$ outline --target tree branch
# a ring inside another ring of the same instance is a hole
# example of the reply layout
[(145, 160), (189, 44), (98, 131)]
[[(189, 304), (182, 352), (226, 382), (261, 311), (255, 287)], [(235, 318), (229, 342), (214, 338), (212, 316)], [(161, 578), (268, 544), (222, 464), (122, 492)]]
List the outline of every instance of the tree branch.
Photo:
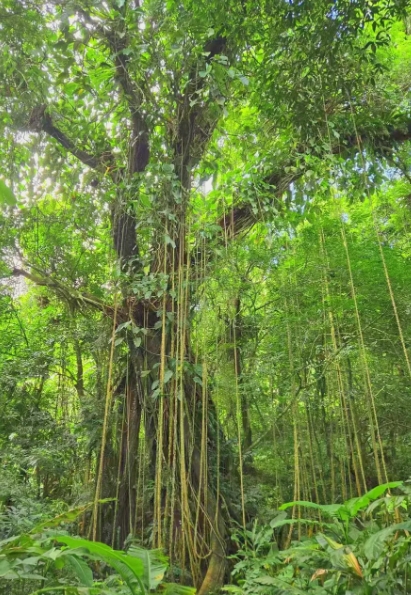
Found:
[(359, 130), (358, 135), (351, 135), (341, 138), (341, 149), (336, 146), (333, 150), (333, 154), (339, 154), (351, 149), (365, 146), (371, 143), (373, 143), (376, 148), (387, 148), (386, 143), (391, 143), (391, 146), (411, 140), (411, 122), (407, 122), (403, 127), (395, 128), (391, 126), (386, 130), (377, 135), (372, 136), (368, 133), (363, 133)]
[[(150, 154), (149, 149), (149, 142), (148, 127), (144, 116), (141, 109), (143, 99), (142, 94), (130, 75), (128, 65), (130, 61), (129, 49), (127, 30), (118, 31), (113, 28), (110, 29), (101, 25), (99, 21), (94, 20), (90, 14), (80, 6), (76, 4), (75, 9), (77, 14), (83, 18), (89, 28), (92, 28), (106, 46), (110, 50), (116, 71), (115, 77), (119, 84), (123, 92), (129, 108), (132, 122), (132, 134), (129, 159), (129, 170), (130, 174), (143, 172), (148, 164)], [(120, 12), (124, 12), (127, 8), (125, 3)], [(122, 23), (125, 22), (123, 13)]]
[(58, 143), (80, 161), (89, 167), (96, 170), (105, 171), (108, 167), (112, 167), (114, 159), (110, 151), (105, 152), (98, 156), (93, 155), (79, 148), (59, 129), (54, 125), (50, 114), (46, 112), (47, 106), (42, 105), (33, 109), (31, 113), (28, 125), (30, 129), (39, 132), (43, 131), (58, 141)]
[[(196, 150), (198, 158), (202, 156), (205, 146), (212, 134), (215, 124), (212, 120), (204, 121), (203, 114), (207, 114), (209, 107), (208, 103), (202, 104), (196, 100), (196, 95), (204, 88), (205, 78), (199, 76), (199, 70), (212, 60), (226, 49), (227, 41), (226, 37), (218, 36), (207, 41), (204, 46), (204, 51), (201, 58), (203, 63), (196, 59), (189, 72), (189, 79), (183, 95), (176, 97), (179, 107), (177, 136), (174, 142), (175, 167), (178, 177), (181, 181), (184, 188), (188, 187), (190, 183), (189, 172), (191, 165), (190, 161), (195, 156), (192, 154), (194, 141), (197, 143)], [(206, 59), (202, 56), (207, 53)]]
[(57, 295), (73, 306), (79, 307), (85, 304), (94, 308), (102, 312), (106, 315), (112, 317), (114, 312), (114, 307), (106, 304), (99, 299), (89, 294), (85, 293), (77, 292), (68, 288), (61, 282), (44, 272), (40, 275), (29, 272), (21, 268), (13, 268), (12, 273), (12, 277), (23, 277), (31, 281), (36, 285), (42, 287), (46, 287), (52, 290)]
[[(116, 73), (115, 78), (121, 89), (129, 109), (132, 126), (131, 137), (129, 143), (128, 166), (128, 174), (142, 173), (147, 167), (150, 157), (149, 132), (145, 116), (142, 111), (143, 94), (130, 75), (129, 69), (130, 55), (129, 39), (127, 35), (127, 30), (117, 31), (113, 27), (109, 29), (94, 21), (88, 13), (80, 7), (76, 7), (77, 12), (96, 33), (112, 54), (111, 58), (114, 64)], [(128, 209), (127, 200), (126, 204), (120, 203), (113, 204), (111, 209), (112, 233), (115, 249), (122, 267), (126, 265), (132, 270), (137, 270), (139, 250), (136, 232), (136, 223), (133, 211)]]
[[(392, 127), (388, 130), (381, 131), (379, 135), (372, 136), (368, 133), (359, 131), (357, 135), (341, 136), (338, 143), (331, 147), (329, 152), (317, 155), (318, 159), (324, 158), (328, 155), (348, 155), (352, 152), (356, 153), (366, 147), (372, 145), (374, 149), (385, 155), (397, 145), (411, 140), (411, 121), (402, 127), (396, 128)], [(251, 229), (259, 220), (258, 215), (254, 214), (252, 204), (240, 203), (234, 207), (219, 220), (219, 224), (227, 238), (232, 238)], [(263, 180), (264, 184), (272, 187), (274, 200), (281, 204), (279, 200), (292, 183), (295, 182), (303, 176), (308, 166), (300, 165), (296, 170), (297, 157), (288, 163), (287, 169), (293, 167), (293, 173), (285, 173), (285, 165), (278, 171), (274, 171)], [(301, 162), (301, 155), (308, 152), (302, 147), (297, 153), (299, 162)]]
[(142, 113), (141, 107), (143, 100), (142, 94), (133, 80), (130, 75), (128, 66), (130, 61), (130, 55), (125, 51), (129, 49), (126, 31), (121, 37), (116, 31), (108, 31), (100, 27), (98, 30), (103, 40), (107, 42), (108, 46), (114, 57), (114, 63), (116, 70), (116, 78), (123, 92), (125, 98), (128, 104), (132, 122), (132, 134), (129, 161), (129, 170), (131, 174), (143, 172), (147, 166), (150, 156), (148, 127), (145, 118)]

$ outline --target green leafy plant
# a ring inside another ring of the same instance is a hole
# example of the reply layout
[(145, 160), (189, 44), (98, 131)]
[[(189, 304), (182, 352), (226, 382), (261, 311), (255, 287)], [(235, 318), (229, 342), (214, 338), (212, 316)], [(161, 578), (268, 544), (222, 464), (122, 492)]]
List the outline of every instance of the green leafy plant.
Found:
[(115, 550), (105, 544), (97, 542), (92, 542), (88, 540), (59, 534), (51, 534), (50, 538), (65, 544), (68, 547), (62, 551), (69, 551), (86, 550), (81, 556), (94, 560), (101, 560), (116, 570), (127, 585), (133, 595), (144, 594), (146, 590), (141, 579), (144, 573), (144, 567), (141, 559), (131, 556), (121, 551)]
[(195, 589), (175, 584), (163, 582), (168, 565), (167, 559), (160, 550), (147, 550), (132, 544), (127, 552), (116, 550), (106, 544), (72, 536), (54, 529), (63, 522), (71, 522), (88, 507), (82, 507), (67, 512), (49, 521), (43, 522), (28, 533), (6, 539), (0, 542), (0, 581), (24, 581), (29, 584), (39, 582), (41, 586), (30, 592), (34, 595), (45, 593), (63, 592), (70, 595), (119, 594), (145, 595), (161, 586), (162, 592), (177, 595), (195, 595)]
[[(259, 528), (255, 525), (253, 530), (236, 537), (237, 541), (243, 543), (235, 557), (237, 561), (233, 573), (236, 584), (225, 587), (227, 592), (247, 594), (278, 595), (289, 593), (345, 594), (372, 595), (383, 592), (392, 595), (408, 592), (411, 557), (411, 520), (409, 509), (410, 487), (399, 482), (392, 482), (377, 487), (358, 498), (351, 499), (341, 504), (321, 505), (304, 501), (286, 503), (282, 509), (299, 506), (313, 510), (329, 517), (330, 522), (306, 518), (286, 519), (283, 512), (267, 526)], [(304, 537), (292, 542), (290, 548), (280, 551), (273, 537), (273, 530), (290, 524), (295, 525), (306, 525), (309, 529)], [(388, 490), (396, 488), (400, 490), (399, 495), (392, 495)]]
[(133, 544), (128, 549), (129, 555), (141, 561), (143, 568), (143, 575), (142, 579), (143, 583), (148, 590), (152, 590), (156, 589), (163, 579), (168, 566), (168, 560), (161, 550), (148, 550)]

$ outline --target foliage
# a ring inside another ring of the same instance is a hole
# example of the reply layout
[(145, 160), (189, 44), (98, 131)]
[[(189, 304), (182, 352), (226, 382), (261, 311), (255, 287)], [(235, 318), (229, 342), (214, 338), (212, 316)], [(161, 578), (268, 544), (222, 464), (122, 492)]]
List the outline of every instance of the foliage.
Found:
[[(40, 548), (39, 561), (49, 580), (89, 580), (88, 562), (98, 585), (71, 588), (133, 590), (156, 588), (168, 555), (175, 580), (198, 587), (201, 595), (218, 590), (227, 572), (231, 528), (251, 523), (257, 515), (266, 523), (284, 502), (310, 502), (311, 525), (353, 527), (352, 512), (376, 494), (369, 489), (410, 475), (411, 417), (410, 231), (411, 49), (409, 0), (206, 0), (35, 0), (3, 0), (0, 9), (0, 318), (0, 532), (3, 539), (29, 534), (27, 548)], [(93, 500), (95, 504), (61, 538), (64, 547), (30, 533), (39, 521)], [(331, 556), (332, 546), (316, 542), (316, 556)], [(29, 572), (26, 555), (11, 562)], [(93, 538), (81, 555), (72, 553), (77, 545)], [(118, 575), (103, 575), (110, 562)], [(351, 548), (346, 532), (338, 543)], [(338, 547), (333, 556), (351, 555)], [(335, 572), (323, 579), (337, 581)]]
[[(228, 586), (225, 591), (235, 593), (259, 593), (264, 594), (301, 593), (305, 592), (338, 594), (355, 593), (366, 595), (381, 593), (399, 594), (407, 591), (407, 584), (411, 559), (409, 554), (411, 521), (409, 514), (410, 487), (400, 482), (378, 486), (361, 497), (352, 499), (342, 504), (328, 505), (318, 505), (307, 502), (292, 502), (285, 505), (283, 509), (296, 506), (317, 511), (320, 519), (303, 517), (300, 513), (296, 519), (285, 519), (282, 512), (266, 526), (259, 526), (256, 521), (252, 530), (237, 534), (235, 538), (240, 547), (235, 557), (237, 561), (232, 574), (238, 586)], [(296, 526), (306, 525), (308, 533), (283, 550), (279, 550), (273, 534), (281, 527), (293, 526), (296, 537)], [(399, 488), (397, 495), (385, 491), (389, 488)]]
[[(132, 545), (127, 553), (115, 550), (105, 544), (75, 537), (71, 537), (67, 534), (53, 531), (52, 527), (72, 520), (85, 511), (85, 506), (80, 509), (71, 511), (37, 526), (31, 532), (8, 538), (0, 542), (0, 582), (4, 585), (6, 581), (19, 581), (23, 593), (27, 585), (35, 585), (37, 580), (41, 587), (29, 592), (35, 594), (65, 592), (73, 595), (88, 594), (131, 593), (135, 595), (145, 594), (154, 591), (160, 584), (163, 592), (173, 593), (177, 595), (194, 595), (195, 589), (163, 582), (167, 566), (167, 559), (155, 551), (151, 551)], [(110, 568), (115, 571), (116, 575), (111, 574)]]

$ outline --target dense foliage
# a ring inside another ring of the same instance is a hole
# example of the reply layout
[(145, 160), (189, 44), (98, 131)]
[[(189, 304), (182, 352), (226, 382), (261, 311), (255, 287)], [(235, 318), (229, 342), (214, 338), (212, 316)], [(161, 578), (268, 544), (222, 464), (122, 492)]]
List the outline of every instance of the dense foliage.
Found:
[[(409, 517), (409, 486), (402, 486), (403, 494), (382, 496), (388, 486), (398, 487), (399, 481), (376, 487), (360, 497), (353, 498), (343, 503), (331, 505), (320, 505), (307, 502), (287, 503), (281, 509), (296, 505), (317, 511), (321, 520), (299, 517), (297, 524), (311, 526), (311, 535), (302, 538), (284, 550), (279, 550), (273, 533), (295, 521), (286, 518), (284, 510), (266, 526), (258, 527), (257, 523), (243, 535), (245, 545), (236, 554), (237, 561), (233, 572), (241, 586), (228, 586), (226, 592), (265, 595), (296, 594), (309, 592), (324, 595), (328, 593), (344, 595), (348, 593), (366, 595), (381, 593), (392, 595), (409, 592), (409, 554), (411, 521)], [(313, 537), (313, 527), (316, 532)]]
[[(13, 581), (21, 593), (29, 592), (35, 594), (61, 592), (70, 595), (126, 594), (144, 595), (161, 585), (163, 593), (171, 595), (194, 595), (195, 588), (162, 582), (168, 563), (167, 559), (160, 550), (146, 550), (131, 543), (128, 544), (127, 552), (115, 550), (106, 544), (79, 538), (74, 538), (65, 532), (57, 532), (55, 527), (74, 520), (78, 515), (85, 512), (86, 507), (72, 510), (53, 519), (39, 524), (28, 533), (15, 536), (0, 542), (0, 554), (1, 558), (0, 575), (4, 581)], [(30, 590), (35, 581), (41, 586), (34, 591)], [(116, 574), (108, 572), (110, 567), (115, 570)]]
[[(411, 14), (408, 0), (253, 0), (209, 2), (185, 0), (3, 0), (0, 9), (0, 232), (0, 538), (7, 540), (0, 547), (0, 588), (32, 590), (28, 567), (40, 564), (41, 592), (92, 593), (122, 587), (111, 572), (91, 555), (100, 542), (119, 556), (123, 548), (164, 553), (170, 562), (165, 581), (206, 595), (221, 588), (233, 570), (234, 592), (276, 593), (281, 579), (300, 591), (374, 593), (407, 591), (408, 533), (389, 541), (384, 559), (369, 554), (369, 541), (377, 530), (407, 530), (408, 490), (380, 502), (384, 512), (371, 522), (364, 514), (379, 486), (408, 478), (411, 437), (410, 382), (411, 182), (409, 149), (411, 137)], [(361, 503), (347, 526), (326, 526), (327, 503), (355, 502)], [(37, 529), (40, 524), (83, 506), (83, 514), (57, 534)], [(293, 502), (283, 523), (277, 551), (272, 550), (275, 511), (288, 501)], [(311, 502), (322, 515), (304, 524), (299, 501)], [(260, 548), (271, 560), (264, 576), (265, 560), (254, 552)], [(79, 585), (78, 570), (89, 583)], [(77, 542), (86, 548), (73, 555)]]

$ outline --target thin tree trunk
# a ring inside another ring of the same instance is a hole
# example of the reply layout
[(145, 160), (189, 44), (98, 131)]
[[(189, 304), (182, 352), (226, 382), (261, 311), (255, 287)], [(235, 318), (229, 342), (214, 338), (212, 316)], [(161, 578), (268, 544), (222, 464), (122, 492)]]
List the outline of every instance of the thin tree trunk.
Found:
[(243, 450), (246, 451), (252, 446), (252, 432), (249, 405), (244, 385), (241, 345), (243, 336), (243, 323), (241, 311), (241, 301), (239, 296), (235, 300), (235, 315), (233, 323), (234, 355), (234, 365), (239, 391), (241, 413)]
[(79, 341), (76, 339), (74, 342), (74, 348), (76, 359), (76, 364), (77, 370), (76, 377), (75, 386), (78, 396), (80, 403), (82, 403), (84, 399), (84, 371), (82, 357), (81, 349)]

